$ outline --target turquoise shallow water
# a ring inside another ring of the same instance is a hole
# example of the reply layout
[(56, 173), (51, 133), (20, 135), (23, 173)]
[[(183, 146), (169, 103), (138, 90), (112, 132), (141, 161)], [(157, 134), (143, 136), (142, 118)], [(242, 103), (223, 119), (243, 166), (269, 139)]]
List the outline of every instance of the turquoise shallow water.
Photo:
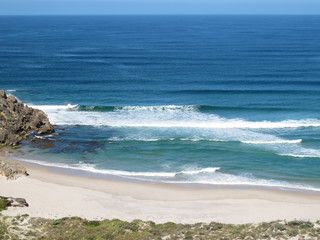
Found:
[[(27, 104), (44, 110), (55, 125), (58, 135), (45, 136), (38, 142), (22, 144), (23, 154), (15, 157), (31, 162), (71, 169), (80, 169), (92, 173), (125, 177), (129, 179), (181, 183), (197, 183), (219, 185), (243, 185), (298, 189), (320, 190), (320, 48), (319, 37), (320, 17), (316, 16), (99, 16), (59, 17), (0, 17), (0, 86)], [(45, 144), (53, 144), (52, 148), (38, 149)]]

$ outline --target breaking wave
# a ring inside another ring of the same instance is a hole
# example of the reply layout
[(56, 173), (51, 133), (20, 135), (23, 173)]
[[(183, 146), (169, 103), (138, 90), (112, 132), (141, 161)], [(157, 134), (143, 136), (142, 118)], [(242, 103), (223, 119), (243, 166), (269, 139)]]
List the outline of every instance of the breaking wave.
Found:
[(130, 177), (175, 177), (179, 175), (194, 175), (206, 173), (213, 173), (219, 170), (220, 168), (219, 167), (213, 168), (203, 168), (191, 170), (184, 170), (176, 172), (145, 172), (125, 171), (121, 170), (103, 169), (98, 169), (95, 164), (89, 164), (83, 163), (75, 164), (53, 163), (46, 162), (42, 161), (28, 159), (14, 158), (15, 160), (41, 165), (43, 166), (54, 167), (70, 169), (88, 171), (88, 172), (104, 174), (108, 175), (112, 175)]
[(259, 179), (247, 174), (240, 175), (236, 175), (220, 172), (220, 168), (203, 168), (191, 170), (171, 172), (140, 172), (106, 169), (98, 169), (95, 164), (80, 163), (76, 164), (52, 163), (28, 159), (14, 158), (15, 160), (44, 166), (84, 171), (98, 174), (116, 176), (145, 181), (153, 181), (165, 183), (184, 184), (202, 184), (219, 186), (246, 186), (267, 187), (271, 187), (287, 189), (315, 191), (320, 192), (319, 188), (314, 187), (304, 184), (294, 183), (290, 183), (282, 181), (273, 180)]
[[(86, 107), (68, 104), (69, 105), (31, 105), (31, 106), (42, 110), (47, 113), (52, 123), (56, 125), (74, 125), (97, 126), (126, 127), (142, 127), (165, 128), (196, 128), (219, 129), (228, 129), (232, 128), (247, 129), (267, 129), (288, 128), (311, 127), (320, 127), (320, 119), (314, 119), (287, 120), (274, 122), (270, 121), (249, 121), (238, 118), (228, 119), (212, 113), (204, 113), (200, 111), (201, 107), (197, 106), (179, 106), (175, 105), (161, 106), (134, 106), (112, 107), (102, 107), (96, 106), (91, 108), (109, 108), (109, 111), (90, 111), (90, 107)], [(88, 111), (84, 111), (85, 107)]]
[[(67, 105), (38, 105), (33, 107), (38, 108), (47, 113), (51, 122), (56, 125), (85, 126), (103, 126), (115, 128), (123, 133), (118, 136), (113, 136), (109, 141), (124, 141), (129, 140), (154, 142), (166, 140), (210, 141), (223, 142), (240, 142), (251, 146), (268, 150), (280, 155), (295, 157), (312, 157), (316, 158), (320, 157), (320, 150), (306, 148), (301, 146), (302, 139), (285, 139), (263, 131), (270, 131), (274, 129), (293, 129), (305, 127), (320, 127), (320, 119), (314, 119), (286, 120), (273, 122), (269, 121), (249, 121), (238, 118), (224, 118), (211, 112), (201, 112), (201, 106), (190, 105), (144, 106), (128, 106), (112, 107), (107, 111), (86, 111), (83, 106), (69, 104)], [(125, 132), (120, 130), (126, 128)]]
[(79, 106), (77, 105), (68, 104), (66, 105), (28, 105), (31, 107), (39, 109), (45, 112), (66, 110), (74, 110)]
[(120, 138), (119, 136), (115, 136), (107, 140), (112, 141), (143, 141), (147, 142), (152, 141), (150, 142), (163, 141), (187, 141), (196, 142), (200, 141), (221, 142), (239, 142), (247, 144), (258, 144), (256, 145), (263, 144), (292, 144), (301, 143), (302, 139), (291, 140), (277, 139), (279, 140), (253, 141), (240, 141), (229, 139), (231, 140), (221, 139), (216, 139), (196, 138), (157, 138), (131, 137)]

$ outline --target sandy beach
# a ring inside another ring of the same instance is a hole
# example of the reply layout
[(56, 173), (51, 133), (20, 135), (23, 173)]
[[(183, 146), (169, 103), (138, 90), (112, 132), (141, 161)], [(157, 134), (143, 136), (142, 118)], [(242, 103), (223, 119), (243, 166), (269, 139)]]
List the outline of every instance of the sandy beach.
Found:
[(136, 183), (90, 178), (61, 174), (42, 167), (26, 166), (30, 175), (13, 181), (9, 181), (0, 176), (0, 195), (25, 198), (30, 206), (26, 208), (10, 208), (2, 214), (9, 215), (29, 214), (31, 216), (49, 218), (59, 218), (71, 216), (77, 216), (89, 219), (111, 219), (116, 218), (129, 221), (134, 219), (151, 220), (157, 223), (172, 221), (178, 223), (210, 222), (215, 221), (225, 223), (254, 223), (277, 220), (294, 220), (294, 219), (315, 221), (320, 219), (320, 194), (314, 194), (276, 190), (233, 188), (199, 188), (150, 183)]

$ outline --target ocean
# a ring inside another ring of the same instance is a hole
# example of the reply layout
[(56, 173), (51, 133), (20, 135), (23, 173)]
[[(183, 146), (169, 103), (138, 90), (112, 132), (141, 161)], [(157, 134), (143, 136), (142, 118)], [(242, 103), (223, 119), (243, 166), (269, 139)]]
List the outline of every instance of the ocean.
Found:
[(295, 191), (320, 191), (320, 16), (132, 16), (40, 16), (0, 17), (0, 88), (15, 96), (25, 104), (43, 110), (55, 126), (56, 134), (35, 137), (37, 141), (25, 141), (12, 157), (17, 160), (53, 167), (63, 170), (76, 170), (99, 177), (117, 177), (130, 181), (146, 181), (203, 186), (234, 186), (274, 188)]

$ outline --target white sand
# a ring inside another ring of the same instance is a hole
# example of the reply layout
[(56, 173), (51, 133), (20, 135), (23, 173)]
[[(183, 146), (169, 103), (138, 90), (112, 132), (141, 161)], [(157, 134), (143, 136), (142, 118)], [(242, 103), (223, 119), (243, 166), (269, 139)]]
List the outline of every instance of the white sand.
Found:
[(14, 181), (7, 181), (4, 177), (0, 177), (0, 196), (15, 197), (21, 197), (26, 199), (30, 206), (26, 208), (11, 208), (2, 214), (9, 215), (29, 214), (31, 216), (50, 218), (59, 218), (69, 216), (77, 216), (89, 219), (108, 219), (117, 218), (123, 220), (131, 220), (138, 219), (154, 221), (158, 223), (170, 221), (180, 223), (210, 222), (215, 221), (226, 223), (250, 223), (282, 219), (291, 220), (298, 219), (315, 221), (320, 219), (320, 194), (295, 193), (282, 191), (270, 190), (238, 189), (225, 189), (191, 188), (160, 184), (136, 183), (125, 182), (78, 177), (56, 173), (43, 168), (26, 166), (31, 176), (20, 178)]

